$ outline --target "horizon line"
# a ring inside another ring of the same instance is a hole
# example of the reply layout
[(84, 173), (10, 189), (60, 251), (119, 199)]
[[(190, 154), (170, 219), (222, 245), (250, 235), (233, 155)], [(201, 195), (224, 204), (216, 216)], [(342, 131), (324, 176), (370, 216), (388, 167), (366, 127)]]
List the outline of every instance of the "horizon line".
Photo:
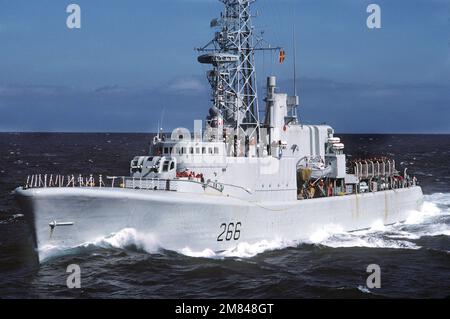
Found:
[[(0, 129), (0, 134), (156, 134), (159, 132), (145, 131), (84, 131), (1, 131)], [(333, 134), (338, 135), (342, 134), (347, 135), (450, 135), (450, 132), (336, 132)], [(168, 131), (161, 134), (170, 134), (170, 132)]]

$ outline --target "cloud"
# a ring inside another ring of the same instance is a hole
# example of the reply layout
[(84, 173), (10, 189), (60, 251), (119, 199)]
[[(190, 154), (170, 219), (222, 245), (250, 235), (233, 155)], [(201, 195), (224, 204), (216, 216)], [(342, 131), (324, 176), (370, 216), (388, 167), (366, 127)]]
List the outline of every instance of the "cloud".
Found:
[(53, 96), (75, 95), (92, 94), (92, 93), (106, 95), (111, 94), (128, 93), (132, 94), (138, 91), (130, 88), (120, 86), (116, 84), (103, 86), (92, 89), (84, 89), (66, 86), (44, 85), (24, 85), (9, 84), (5, 85), (0, 85), (0, 97), (9, 97), (32, 96), (38, 97)]
[(120, 85), (104, 85), (106, 86), (99, 87), (95, 89), (94, 88), (94, 93), (109, 94), (114, 94), (128, 92), (129, 90), (129, 88), (118, 86)]
[(62, 93), (65, 93), (71, 90), (70, 88), (61, 86), (43, 85), (14, 85), (11, 84), (7, 85), (0, 85), (0, 97), (32, 95), (37, 96), (41, 96), (58, 95)]
[(157, 129), (156, 123), (160, 120), (162, 107), (166, 108), (164, 127), (168, 129), (178, 126), (191, 127), (193, 123), (192, 119), (204, 118), (210, 102), (206, 93), (198, 93), (195, 86), (184, 86), (184, 88), (195, 89), (188, 94), (178, 91), (166, 90), (160, 87), (146, 88), (122, 87), (116, 84), (107, 85), (95, 88), (76, 88), (41, 85), (9, 85), (0, 85), (0, 131), (15, 131), (106, 132), (151, 132)]
[[(450, 95), (448, 91), (449, 83), (366, 83), (362, 82), (356, 83), (334, 81), (329, 79), (315, 79), (301, 78), (299, 82), (300, 104), (299, 112), (301, 121), (306, 124), (321, 123), (325, 122), (333, 126), (338, 132), (357, 133), (382, 133), (390, 132), (413, 133), (450, 133), (450, 124), (447, 119), (450, 118)], [(291, 90), (292, 82), (288, 81), (280, 81), (280, 91)]]
[(191, 78), (180, 78), (176, 79), (170, 83), (167, 87), (167, 90), (171, 92), (184, 94), (186, 93), (190, 93), (194, 94), (203, 93), (207, 90), (207, 88), (204, 83), (206, 81), (202, 81), (196, 78), (189, 77)]
[[(164, 128), (168, 130), (178, 126), (191, 128), (193, 119), (204, 119), (210, 104), (209, 93), (202, 81), (192, 77), (184, 77), (173, 81), (163, 88), (144, 88), (122, 87), (116, 84), (107, 85), (96, 88), (84, 89), (44, 85), (0, 85), (0, 130), (21, 131), (70, 131), (87, 132), (91, 131), (128, 132), (139, 132), (154, 131), (161, 116), (161, 108), (166, 108)], [(338, 132), (363, 133), (401, 132), (406, 133), (422, 132), (443, 133), (450, 133), (450, 126), (448, 122), (450, 115), (450, 96), (448, 92), (448, 83), (361, 83), (342, 82), (321, 78), (299, 78), (300, 105), (299, 112), (301, 122), (307, 124), (321, 123), (325, 122), (333, 126)], [(292, 91), (292, 81), (279, 81), (279, 92)], [(260, 90), (260, 100), (263, 105), (264, 90)]]

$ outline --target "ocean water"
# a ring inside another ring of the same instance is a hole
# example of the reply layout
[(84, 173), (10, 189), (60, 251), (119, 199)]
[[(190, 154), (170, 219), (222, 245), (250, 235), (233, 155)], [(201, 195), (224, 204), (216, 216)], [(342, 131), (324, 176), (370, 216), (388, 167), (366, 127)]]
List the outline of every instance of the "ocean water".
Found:
[[(0, 298), (399, 298), (450, 298), (450, 135), (341, 135), (346, 146), (346, 152), (355, 157), (380, 154), (396, 157), (398, 169), (408, 167), (408, 172), (418, 178), (425, 194), (423, 211), (412, 213), (406, 222), (390, 226), (375, 224), (369, 230), (347, 233), (337, 226), (320, 228), (305, 242), (286, 242), (264, 241), (254, 244), (242, 243), (235, 249), (218, 254), (209, 250), (193, 251), (188, 248), (177, 252), (165, 250), (155, 244), (152, 234), (139, 233), (133, 229), (122, 229), (112, 236), (59, 252), (39, 266), (32, 244), (32, 234), (12, 196), (12, 190), (24, 182), (28, 174), (51, 172), (64, 174), (81, 173), (85, 174), (126, 175), (131, 158), (135, 155), (145, 154), (152, 136), (148, 134), (35, 134), (13, 133), (0, 135)], [(66, 267), (70, 264), (80, 264), (82, 271), (82, 289), (68, 289)], [(381, 288), (368, 289), (366, 285), (367, 274), (366, 269), (369, 264), (378, 264), (381, 268)]]

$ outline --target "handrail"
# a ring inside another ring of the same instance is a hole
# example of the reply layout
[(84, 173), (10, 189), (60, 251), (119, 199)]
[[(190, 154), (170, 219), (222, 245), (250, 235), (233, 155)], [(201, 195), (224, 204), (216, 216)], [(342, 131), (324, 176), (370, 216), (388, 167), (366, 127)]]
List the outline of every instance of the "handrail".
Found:
[[(225, 186), (238, 188), (250, 193), (252, 193), (243, 187), (237, 185), (225, 184), (215, 181), (207, 180), (206, 182), (202, 182), (191, 179), (182, 179), (178, 178), (170, 179), (148, 178), (138, 178), (126, 176), (106, 176), (106, 181), (100, 173), (97, 178), (94, 174), (90, 174), (87, 178), (79, 174), (77, 178), (74, 174), (66, 175), (42, 174), (34, 174), (32, 175), (28, 175), (24, 187), (25, 189), (36, 188), (53, 188), (72, 187), (107, 188), (105, 187), (115, 188), (150, 189), (149, 185), (152, 185), (152, 189), (157, 189), (174, 190), (169, 186), (179, 183), (188, 183), (197, 184), (204, 188), (211, 188), (219, 192), (223, 192)], [(166, 187), (157, 187), (160, 185), (167, 183), (168, 181), (169, 189)], [(117, 179), (120, 183), (116, 184)]]

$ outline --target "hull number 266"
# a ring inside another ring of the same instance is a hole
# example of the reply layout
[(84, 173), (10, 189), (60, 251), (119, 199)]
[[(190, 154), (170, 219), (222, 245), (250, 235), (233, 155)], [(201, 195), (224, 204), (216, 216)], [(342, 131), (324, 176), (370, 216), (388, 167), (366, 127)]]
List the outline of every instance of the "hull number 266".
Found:
[(241, 232), (240, 230), (242, 225), (240, 221), (236, 223), (222, 223), (220, 226), (221, 232), (217, 238), (217, 241), (230, 241), (235, 240), (235, 241), (239, 240)]

